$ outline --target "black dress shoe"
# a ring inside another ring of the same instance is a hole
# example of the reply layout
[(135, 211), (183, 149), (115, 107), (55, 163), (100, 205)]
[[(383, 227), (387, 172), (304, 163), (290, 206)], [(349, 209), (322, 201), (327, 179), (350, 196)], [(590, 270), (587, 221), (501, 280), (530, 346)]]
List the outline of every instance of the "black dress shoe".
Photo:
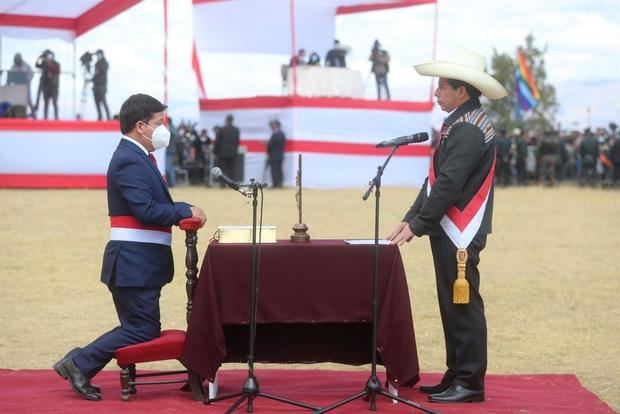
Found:
[(441, 393), (445, 391), (452, 386), (452, 380), (448, 380), (444, 379), (441, 383), (434, 385), (420, 385), (419, 389), (421, 393), (428, 394), (436, 394)]
[(433, 385), (420, 385), (419, 389), (421, 393), (428, 394), (435, 394), (440, 393), (446, 390), (451, 387), (454, 381), (455, 377), (451, 370), (447, 370), (444, 374), (439, 384)]
[[(66, 358), (72, 357), (78, 352), (82, 350), (83, 349), (79, 347), (75, 347), (77, 348), (74, 348), (67, 353), (63, 359), (68, 359)], [(101, 391), (100, 387), (94, 384), (90, 383), (89, 382), (89, 387), (97, 393), (101, 393)]]
[(54, 364), (53, 368), (60, 376), (69, 381), (73, 389), (79, 396), (88, 400), (96, 401), (101, 400), (101, 395), (90, 386), (90, 380), (82, 374), (82, 373), (73, 361), (72, 356), (61, 360)]
[(440, 393), (432, 394), (429, 397), (429, 402), (448, 403), (483, 402), (485, 400), (484, 391), (482, 390), (471, 390), (458, 385), (453, 385), (446, 390)]

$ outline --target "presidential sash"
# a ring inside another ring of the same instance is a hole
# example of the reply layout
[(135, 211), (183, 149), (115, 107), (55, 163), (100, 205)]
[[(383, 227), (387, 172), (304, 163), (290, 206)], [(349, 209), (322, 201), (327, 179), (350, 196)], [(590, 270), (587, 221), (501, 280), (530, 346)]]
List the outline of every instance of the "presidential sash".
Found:
[[(476, 193), (464, 208), (460, 210), (456, 205), (450, 206), (439, 223), (446, 234), (457, 248), (457, 279), (454, 284), (453, 303), (469, 303), (468, 283), (465, 277), (465, 270), (467, 258), (467, 248), (480, 229), (483, 219), (494, 178), (495, 162), (495, 156), (492, 165), (484, 181)], [(440, 137), (440, 145), (447, 139), (453, 126), (460, 122), (467, 122), (479, 128), (484, 134), (485, 144), (494, 139), (495, 133), (489, 118), (480, 107), (463, 115), (447, 128), (443, 128)], [(434, 153), (430, 165), (429, 178), (427, 184), (427, 196), (430, 196), (436, 177), (434, 169), (434, 159)]]

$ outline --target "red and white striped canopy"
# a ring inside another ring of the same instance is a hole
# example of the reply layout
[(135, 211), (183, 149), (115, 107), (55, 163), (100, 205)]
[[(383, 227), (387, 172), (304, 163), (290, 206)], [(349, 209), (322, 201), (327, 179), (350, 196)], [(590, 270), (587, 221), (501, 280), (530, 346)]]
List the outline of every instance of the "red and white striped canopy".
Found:
[(60, 1), (40, 0), (3, 0), (0, 4), (0, 36), (31, 39), (52, 38), (57, 38), (70, 41), (140, 2), (142, 0), (64, 0)]

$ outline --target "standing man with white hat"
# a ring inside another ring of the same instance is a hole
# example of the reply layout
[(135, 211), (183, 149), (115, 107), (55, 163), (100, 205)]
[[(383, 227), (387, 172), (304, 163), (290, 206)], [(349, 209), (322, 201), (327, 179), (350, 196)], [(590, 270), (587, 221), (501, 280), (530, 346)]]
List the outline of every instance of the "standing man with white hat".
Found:
[(487, 332), (483, 301), (479, 291), (480, 275), (478, 270), (479, 256), (485, 246), (487, 234), (491, 233), (493, 198), (493, 182), (496, 158), (495, 132), (488, 116), (482, 108), (479, 99), (481, 94), (490, 99), (500, 99), (507, 95), (505, 88), (491, 76), (484, 72), (485, 56), (461, 49), (451, 60), (439, 60), (414, 66), (419, 75), (439, 77), (435, 96), (441, 109), (450, 114), (445, 120), (440, 133), (440, 140), (432, 157), (429, 174), (413, 204), (400, 223), (388, 237), (393, 243), (401, 245), (416, 236), (429, 235), (433, 255), (439, 304), (445, 340), (447, 369), (441, 382), (436, 385), (419, 387), (422, 392), (429, 394), (429, 401), (444, 403), (477, 402), (485, 401), (484, 378), (487, 366)]

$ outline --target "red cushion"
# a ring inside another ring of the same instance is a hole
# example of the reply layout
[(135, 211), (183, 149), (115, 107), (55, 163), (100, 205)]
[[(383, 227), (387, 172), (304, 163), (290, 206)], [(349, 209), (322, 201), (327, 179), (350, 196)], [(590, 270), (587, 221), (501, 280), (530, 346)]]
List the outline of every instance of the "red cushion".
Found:
[(180, 220), (179, 225), (180, 229), (186, 231), (194, 231), (200, 229), (201, 225), (201, 221), (199, 218), (195, 217), (191, 217), (184, 219)]
[(158, 361), (176, 359), (180, 358), (184, 344), (185, 338), (185, 331), (179, 330), (165, 330), (161, 332), (160, 337), (149, 341), (124, 347), (116, 351), (114, 356), (117, 360), (119, 366), (138, 363)]

